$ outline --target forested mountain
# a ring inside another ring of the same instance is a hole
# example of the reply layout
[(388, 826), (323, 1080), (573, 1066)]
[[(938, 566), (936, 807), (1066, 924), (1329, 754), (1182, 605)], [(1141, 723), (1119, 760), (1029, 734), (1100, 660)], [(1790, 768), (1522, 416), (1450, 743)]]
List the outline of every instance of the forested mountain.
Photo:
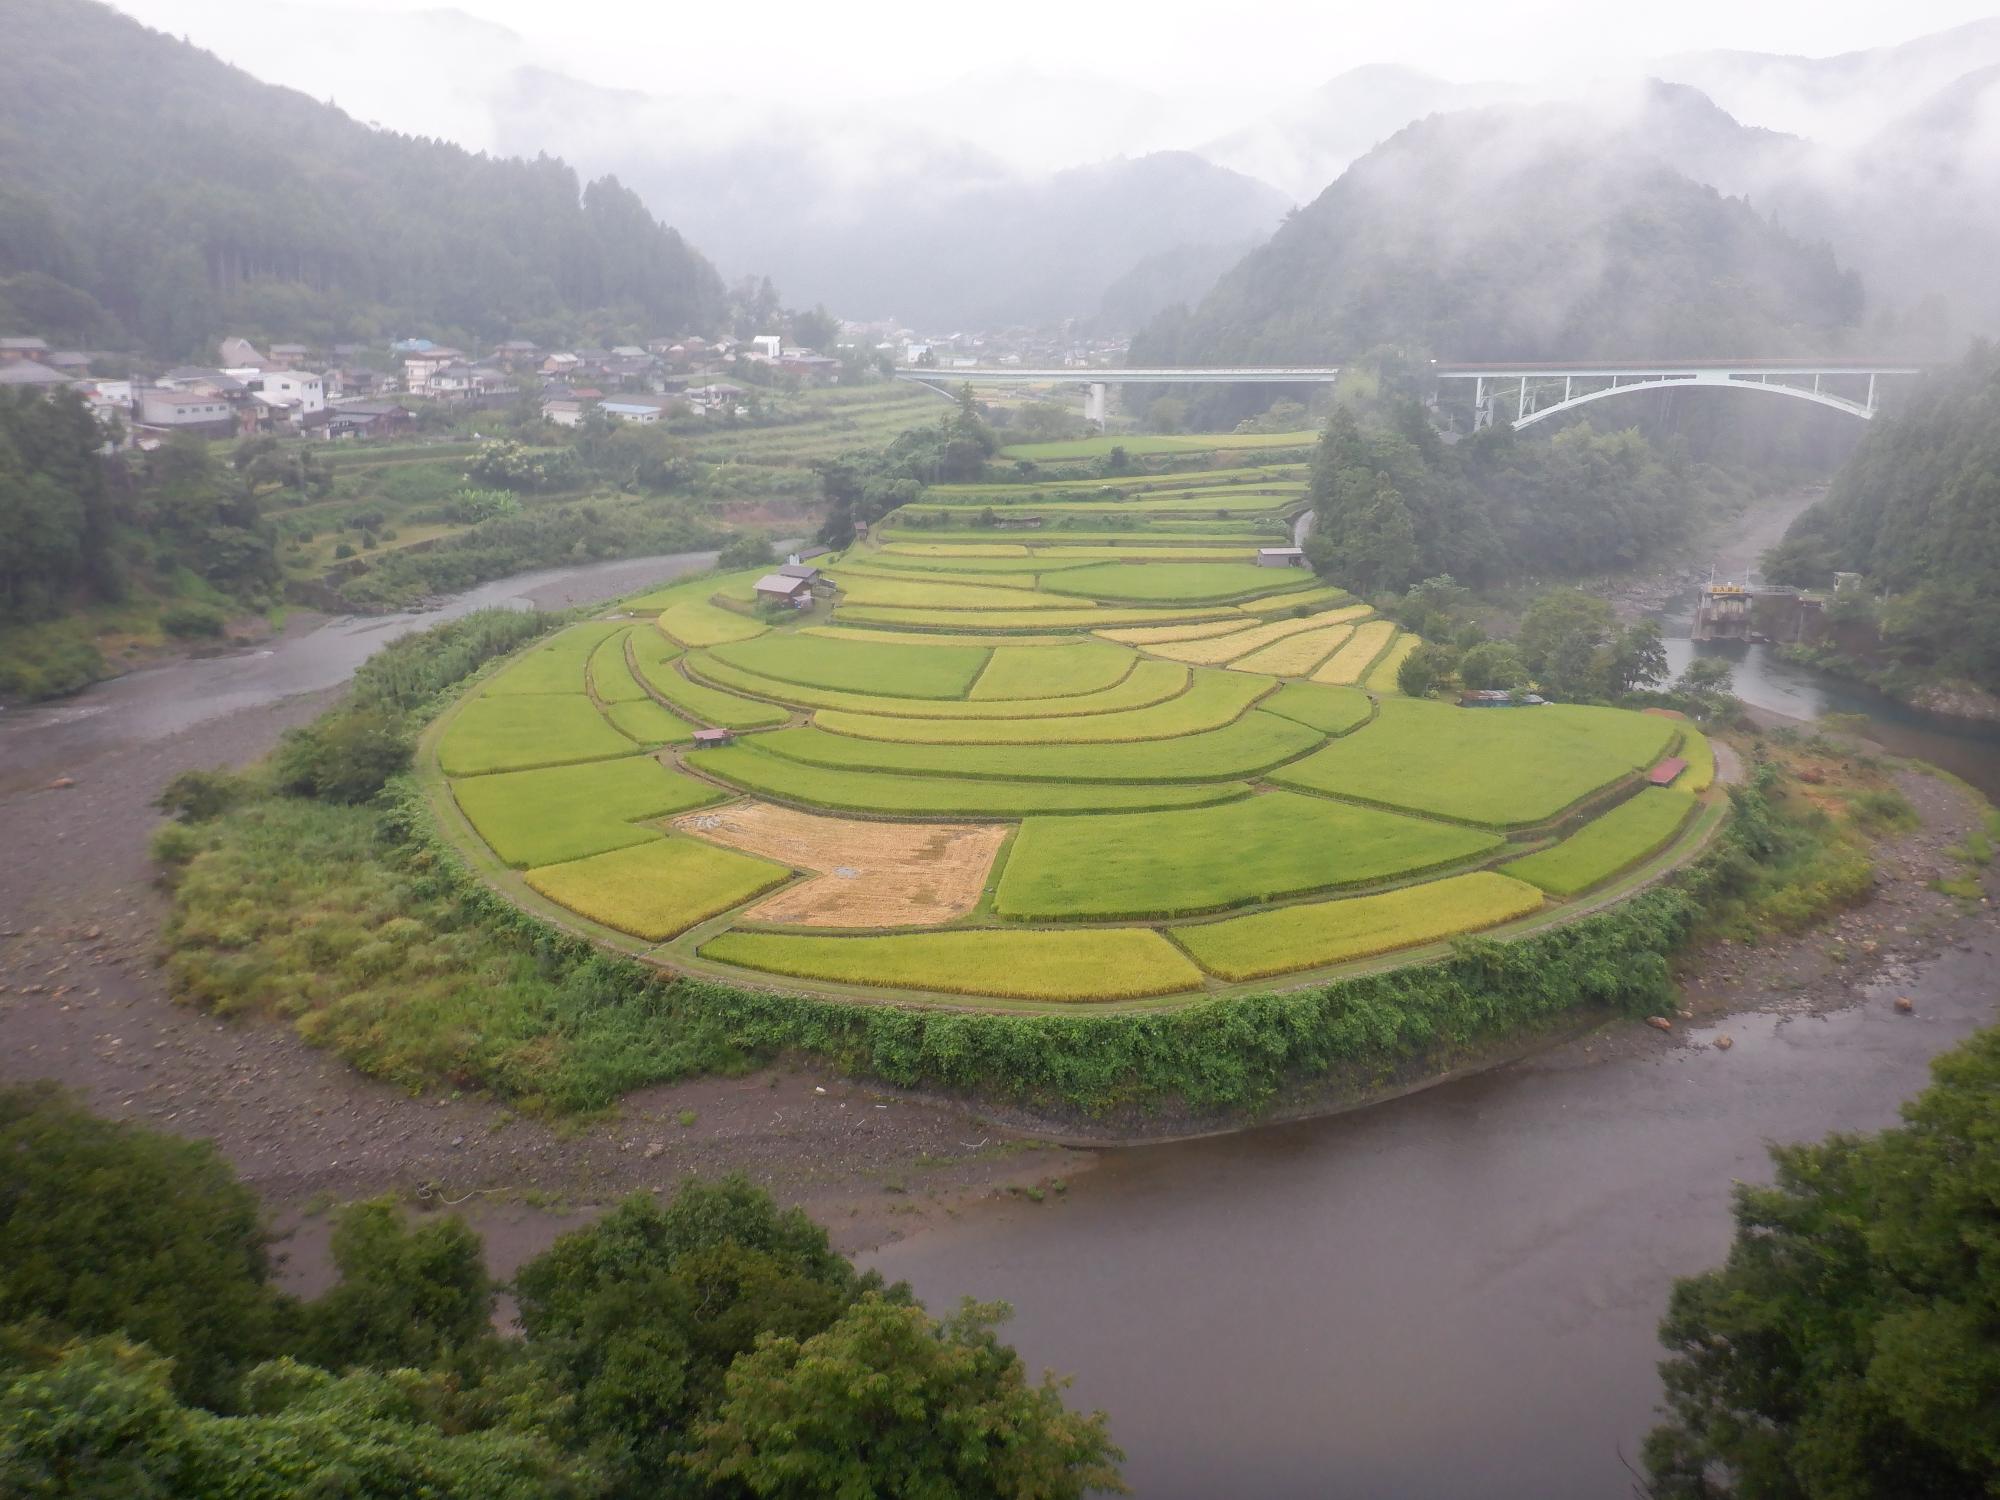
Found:
[(559, 159), (498, 159), (366, 127), (336, 109), (257, 79), (89, 0), (0, 0), (0, 326), (88, 346), (134, 344), (167, 358), (206, 352), (221, 332), (325, 340), (413, 332), (483, 341), (510, 335), (572, 337), (580, 325), (633, 334), (710, 326), (722, 310), (723, 290), (714, 268), (613, 178), (585, 184)]
[(1387, 344), (1457, 359), (1533, 359), (1738, 352), (1781, 353), (1835, 348), (1863, 310), (1860, 285), (1823, 246), (1800, 243), (1740, 201), (1691, 179), (1647, 148), (1648, 127), (1602, 132), (1587, 112), (1549, 106), (1476, 110), (1421, 120), (1368, 154), (1226, 276), (1191, 312), (1171, 310), (1154, 321), (1133, 345), (1133, 362), (1252, 363), (1353, 357)]
[(822, 302), (848, 317), (898, 319), (929, 331), (1051, 323), (1096, 315), (1108, 289), (1129, 268), (1172, 247), (1240, 246), (1268, 235), (1292, 204), (1286, 194), (1183, 150), (1113, 158), (1051, 173), (1023, 170), (978, 147), (912, 122), (825, 110), (698, 133), (687, 130), (685, 101), (592, 85), (542, 69), (514, 69), (493, 100), (492, 130), (506, 148), (526, 151), (548, 145), (619, 176), (653, 205), (672, 204), (680, 225), (730, 270), (769, 274), (799, 306)]
[(2000, 688), (2000, 351), (1981, 344), (1955, 369), (1928, 376), (1896, 411), (1876, 421), (1823, 500), (1798, 519), (1782, 545), (1766, 558), (1766, 573), (1777, 581), (1821, 586), (1835, 569), (1860, 572), (1890, 596), (1879, 614), (1885, 642), (1907, 661)]
[(1337, 583), (1366, 595), (1403, 590), (1419, 579), (1444, 574), (1479, 586), (1519, 577), (1573, 576), (1599, 569), (1629, 567), (1691, 527), (1716, 477), (1678, 453), (1665, 457), (1638, 431), (1603, 433), (1579, 423), (1544, 441), (1498, 425), (1456, 445), (1443, 442), (1420, 403), (1404, 400), (1383, 413), (1361, 416), (1345, 406), (1335, 410), (1316, 447), (1310, 492), (1316, 524), (1305, 545), (1313, 566)]

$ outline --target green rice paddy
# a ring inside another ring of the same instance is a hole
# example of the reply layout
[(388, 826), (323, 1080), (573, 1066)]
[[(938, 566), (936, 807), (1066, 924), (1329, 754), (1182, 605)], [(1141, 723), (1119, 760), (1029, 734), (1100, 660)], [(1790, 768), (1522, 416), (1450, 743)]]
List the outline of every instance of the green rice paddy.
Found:
[[(1486, 711), (1400, 697), (1396, 671), (1419, 640), (1309, 573), (1253, 566), (1254, 534), (1233, 545), (1163, 521), (1178, 506), (1242, 513), (1296, 503), (1304, 472), (1297, 465), (1052, 484), (1046, 503), (1118, 512), (1123, 531), (884, 528), (825, 569), (831, 584), (804, 615), (759, 607), (749, 590), (759, 570), (681, 580), (627, 603), (620, 617), (573, 626), (487, 672), (425, 737), (428, 774), (499, 864), (586, 929), (712, 977), (732, 969), (835, 993), (1061, 1005), (1177, 997), (1368, 961), (1512, 922), (1562, 920), (1562, 899), (1604, 889), (1720, 815), (1712, 748), (1683, 721), (1573, 705)], [(968, 869), (949, 867), (950, 829), (917, 839), (915, 861), (871, 858), (869, 849), (912, 848), (877, 825), (1009, 824)], [(937, 487), (912, 512), (1034, 501), (977, 487)], [(1671, 751), (1691, 762), (1677, 788), (1635, 791), (1646, 768)], [(745, 818), (698, 819), (697, 835), (668, 827), (679, 813), (741, 803)], [(730, 847), (737, 826), (788, 828), (787, 843)], [(791, 860), (813, 875), (758, 919), (759, 899), (798, 877)], [(801, 915), (829, 888), (846, 902), (823, 919)], [(733, 730), (734, 742), (693, 744), (698, 729)]]

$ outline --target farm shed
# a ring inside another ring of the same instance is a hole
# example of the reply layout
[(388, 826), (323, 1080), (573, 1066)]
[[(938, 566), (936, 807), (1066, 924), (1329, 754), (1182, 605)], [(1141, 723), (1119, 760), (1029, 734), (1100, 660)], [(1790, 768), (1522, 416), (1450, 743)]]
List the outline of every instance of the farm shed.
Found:
[(1471, 690), (1463, 693), (1459, 701), (1461, 706), (1472, 708), (1503, 707), (1514, 706), (1514, 697), (1510, 691), (1502, 689), (1489, 689), (1487, 690)]
[(753, 591), (760, 600), (773, 600), (789, 604), (795, 608), (803, 608), (809, 605), (812, 599), (810, 583), (806, 578), (788, 576), (779, 572), (766, 575), (756, 582)]
[(810, 583), (819, 580), (821, 570), (809, 564), (782, 564), (776, 571), (782, 577), (802, 580)]
[(733, 730), (726, 728), (701, 728), (694, 731), (693, 742), (698, 747), (723, 746), (733, 744), (735, 736)]
[(1302, 548), (1295, 546), (1281, 546), (1258, 548), (1257, 565), (1265, 567), (1303, 567), (1305, 563), (1305, 556)]
[(1648, 774), (1649, 784), (1656, 786), (1670, 786), (1686, 770), (1688, 763), (1683, 757), (1669, 757), (1656, 764)]

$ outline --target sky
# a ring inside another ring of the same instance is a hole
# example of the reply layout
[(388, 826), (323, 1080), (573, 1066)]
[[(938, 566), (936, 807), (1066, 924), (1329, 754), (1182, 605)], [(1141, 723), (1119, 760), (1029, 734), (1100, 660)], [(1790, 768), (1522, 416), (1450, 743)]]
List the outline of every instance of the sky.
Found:
[[(762, 1), (753, 7), (652, 0), (463, 0), (448, 11), (473, 24), (438, 24), (438, 5), (413, 0), (116, 0), (120, 8), (155, 27), (185, 36), (268, 80), (298, 87), (395, 128), (434, 130), (478, 147), (470, 121), (453, 129), (453, 78), (522, 59), (595, 83), (703, 101), (703, 107), (884, 104), (905, 97), (914, 109), (941, 109), (953, 79), (1033, 68), (1103, 97), (1104, 110), (1133, 112), (1139, 92), (1166, 97), (1182, 118), (1178, 134), (1197, 140), (1358, 64), (1403, 63), (1465, 83), (1495, 79), (1532, 84), (1642, 66), (1645, 59), (1696, 49), (1730, 48), (1817, 56), (1890, 44), (1995, 13), (1996, 0), (1675, 0), (1674, 5), (1579, 4), (1577, 0), (1421, 0), (1395, 5), (1269, 0), (1076, 4), (1074, 0), (1012, 0), (996, 5), (938, 4), (938, 0)], [(366, 18), (373, 11), (405, 19), (418, 29), (389, 28), (399, 54), (387, 59)], [(408, 82), (419, 67), (444, 84), (428, 112)], [(986, 144), (978, 122), (957, 119), (951, 133)], [(1104, 129), (1114, 150), (1127, 148), (1113, 118)], [(1108, 154), (1079, 142), (1075, 160)], [(1147, 131), (1177, 133), (1148, 118)]]

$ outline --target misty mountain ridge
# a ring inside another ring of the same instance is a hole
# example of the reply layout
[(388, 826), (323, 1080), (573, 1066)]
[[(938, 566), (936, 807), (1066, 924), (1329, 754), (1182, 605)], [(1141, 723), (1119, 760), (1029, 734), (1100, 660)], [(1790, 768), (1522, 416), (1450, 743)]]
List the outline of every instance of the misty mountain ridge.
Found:
[(710, 326), (723, 310), (722, 284), (712, 266), (615, 180), (584, 181), (559, 159), (497, 160), (448, 144), (371, 130), (335, 108), (265, 82), (89, 0), (0, 0), (0, 202), (0, 321), (68, 342), (136, 345), (179, 357), (207, 351), (224, 331), (333, 340), (422, 330), (469, 338), (569, 334), (586, 321), (660, 331)]
[[(1405, 128), (1359, 161), (1218, 283), (1192, 310), (1169, 309), (1133, 340), (1134, 362), (1258, 363), (1351, 358), (1385, 345), (1474, 360), (1803, 351), (1837, 346), (1862, 313), (1861, 287), (1825, 247), (1799, 242), (1752, 208), (1679, 170), (1656, 144), (1697, 156), (1715, 151), (1713, 106), (1688, 90), (1648, 89), (1628, 122), (1608, 130), (1599, 116), (1568, 105), (1505, 106), (1434, 116)], [(1783, 139), (1744, 133), (1745, 152), (1789, 150)]]

